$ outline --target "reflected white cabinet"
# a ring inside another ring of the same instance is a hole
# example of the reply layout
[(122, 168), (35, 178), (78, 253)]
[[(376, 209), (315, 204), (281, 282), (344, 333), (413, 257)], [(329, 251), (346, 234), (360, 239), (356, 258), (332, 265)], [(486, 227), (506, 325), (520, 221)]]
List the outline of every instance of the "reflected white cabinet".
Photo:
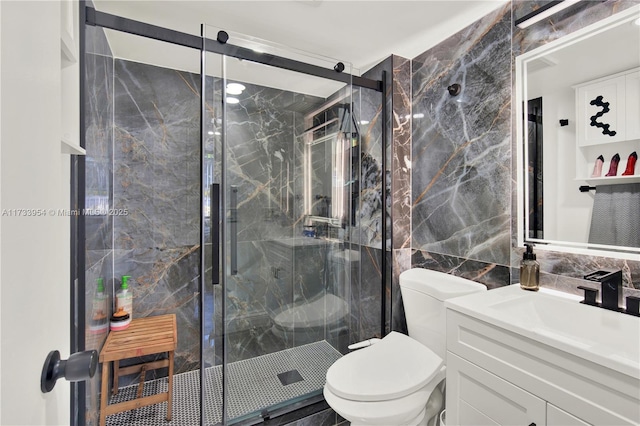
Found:
[(625, 83), (627, 95), (626, 99), (625, 118), (627, 138), (629, 140), (640, 139), (640, 69), (625, 75)]
[(576, 86), (576, 104), (577, 142), (578, 146), (586, 146), (598, 144), (617, 142), (627, 140), (625, 123), (626, 123), (625, 111), (626, 95), (626, 78), (623, 74), (616, 77), (610, 77)]
[[(637, 68), (574, 86), (576, 94), (576, 179), (586, 181), (592, 184), (608, 184), (640, 182), (640, 167), (636, 167), (634, 176), (623, 176), (629, 155), (635, 151), (640, 153), (640, 69)], [(620, 157), (616, 176), (605, 176), (609, 170), (611, 159), (617, 153)], [(595, 161), (600, 156), (604, 157), (604, 165), (600, 176), (592, 177)]]

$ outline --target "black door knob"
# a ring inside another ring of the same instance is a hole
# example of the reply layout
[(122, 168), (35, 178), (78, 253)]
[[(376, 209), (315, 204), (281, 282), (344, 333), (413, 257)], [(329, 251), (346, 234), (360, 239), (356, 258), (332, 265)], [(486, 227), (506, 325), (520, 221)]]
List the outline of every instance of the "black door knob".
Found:
[(63, 377), (67, 380), (75, 382), (87, 380), (93, 377), (97, 368), (98, 358), (98, 352), (94, 350), (79, 352), (70, 355), (69, 360), (61, 360), (59, 351), (55, 350), (50, 352), (47, 357), (43, 366), (41, 377), (41, 391), (46, 394), (53, 389), (57, 380)]

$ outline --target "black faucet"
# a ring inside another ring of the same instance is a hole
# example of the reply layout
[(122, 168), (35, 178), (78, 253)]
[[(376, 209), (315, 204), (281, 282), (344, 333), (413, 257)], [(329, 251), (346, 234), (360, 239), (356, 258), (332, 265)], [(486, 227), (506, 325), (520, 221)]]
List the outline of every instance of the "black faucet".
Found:
[[(615, 311), (622, 311), (622, 300), (623, 296), (622, 285), (622, 270), (598, 270), (584, 276), (584, 279), (590, 281), (599, 282), (601, 286), (601, 300), (600, 307)], [(593, 289), (589, 289), (588, 292), (586, 287), (581, 287), (585, 292), (585, 303), (590, 304), (594, 304)], [(588, 303), (586, 299), (590, 299)]]

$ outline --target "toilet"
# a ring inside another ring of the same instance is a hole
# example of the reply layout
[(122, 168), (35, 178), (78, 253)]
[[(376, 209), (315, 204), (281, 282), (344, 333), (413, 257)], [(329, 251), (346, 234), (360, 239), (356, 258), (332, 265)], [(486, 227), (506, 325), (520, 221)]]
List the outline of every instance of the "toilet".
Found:
[(347, 332), (347, 322), (349, 315), (349, 306), (347, 301), (350, 297), (350, 287), (344, 283), (351, 283), (351, 276), (356, 274), (360, 258), (360, 252), (346, 248), (329, 252), (330, 277), (327, 286), (327, 290), (323, 289), (320, 293), (301, 303), (289, 305), (274, 311), (271, 330), (273, 334), (287, 342), (297, 345), (315, 342)]
[(444, 301), (451, 298), (487, 290), (484, 285), (459, 277), (431, 270), (418, 268), (405, 271), (399, 277), (409, 336), (396, 332), (391, 332), (376, 344), (347, 354), (333, 364), (327, 372), (323, 395), (330, 407), (354, 426), (363, 425), (409, 426), (433, 424), (442, 407), (442, 394), (438, 386), (445, 377), (446, 334)]

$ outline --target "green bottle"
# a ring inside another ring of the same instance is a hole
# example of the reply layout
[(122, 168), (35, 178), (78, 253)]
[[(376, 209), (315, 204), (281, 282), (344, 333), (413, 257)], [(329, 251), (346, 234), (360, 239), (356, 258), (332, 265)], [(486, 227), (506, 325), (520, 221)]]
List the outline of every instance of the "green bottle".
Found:
[(92, 302), (92, 315), (90, 329), (92, 331), (98, 332), (108, 327), (108, 319), (109, 315), (108, 310), (108, 296), (104, 290), (104, 283), (103, 278), (97, 278), (96, 281), (97, 287), (95, 295)]
[(129, 289), (128, 280), (132, 277), (124, 275), (126, 276), (122, 276), (122, 281), (121, 288), (116, 294), (116, 310), (122, 309), (130, 316), (130, 320), (134, 319), (133, 318), (132, 304), (133, 300), (132, 291)]

